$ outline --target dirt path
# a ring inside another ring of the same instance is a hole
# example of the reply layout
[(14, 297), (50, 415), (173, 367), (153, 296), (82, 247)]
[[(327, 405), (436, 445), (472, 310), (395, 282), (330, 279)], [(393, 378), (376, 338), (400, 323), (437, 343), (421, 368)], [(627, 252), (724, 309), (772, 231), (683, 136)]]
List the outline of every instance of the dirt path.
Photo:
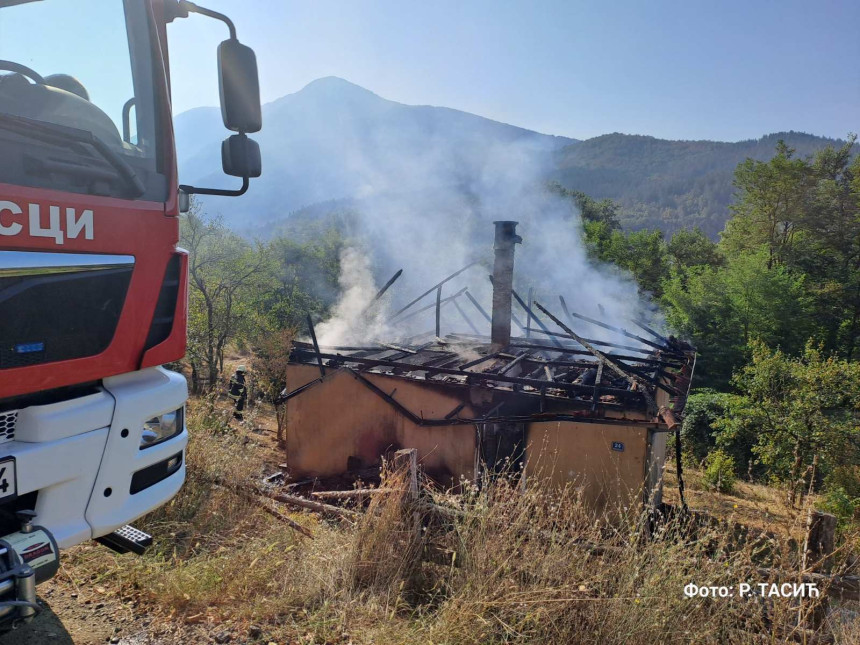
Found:
[(150, 623), (145, 611), (138, 611), (134, 603), (117, 598), (107, 590), (102, 594), (96, 591), (88, 593), (79, 593), (66, 582), (50, 581), (39, 587), (39, 596), (45, 610), (29, 624), (0, 636), (0, 645), (92, 645), (108, 643), (127, 645), (156, 645), (147, 636), (147, 629)]

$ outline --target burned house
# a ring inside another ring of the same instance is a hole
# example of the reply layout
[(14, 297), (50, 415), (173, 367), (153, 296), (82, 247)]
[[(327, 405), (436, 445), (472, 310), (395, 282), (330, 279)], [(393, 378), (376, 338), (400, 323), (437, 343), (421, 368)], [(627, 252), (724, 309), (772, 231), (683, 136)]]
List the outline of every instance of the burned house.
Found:
[[(395, 314), (400, 320), (435, 307), (437, 328), (423, 337), (376, 339), (352, 346), (320, 346), (310, 326), (311, 341), (294, 343), (287, 375), (287, 464), (293, 477), (326, 477), (378, 464), (383, 456), (401, 448), (416, 448), (423, 471), (443, 485), (454, 485), (492, 472), (507, 471), (525, 479), (575, 487), (595, 506), (640, 499), (651, 504), (659, 503), (668, 432), (675, 430), (690, 384), (696, 354), (689, 345), (655, 331), (642, 321), (633, 321), (639, 334), (571, 311), (561, 296), (553, 306), (522, 298), (513, 288), (516, 222), (504, 221), (495, 223), (492, 306), (489, 314), (466, 288), (444, 299), (441, 288), (457, 273), (431, 288)], [(440, 335), (439, 310), (448, 302), (457, 308), (470, 332)], [(632, 340), (630, 344), (585, 338), (573, 329), (586, 323)], [(490, 337), (482, 336), (465, 309), (491, 327)], [(422, 298), (435, 294), (435, 302), (416, 309)], [(512, 324), (520, 333), (512, 336)]]

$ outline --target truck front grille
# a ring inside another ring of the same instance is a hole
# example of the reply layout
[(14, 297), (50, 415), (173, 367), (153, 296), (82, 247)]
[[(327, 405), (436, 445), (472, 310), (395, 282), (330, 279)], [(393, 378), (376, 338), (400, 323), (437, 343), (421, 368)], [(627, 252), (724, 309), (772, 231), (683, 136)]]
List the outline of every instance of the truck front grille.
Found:
[(14, 440), (15, 431), (17, 423), (18, 410), (0, 413), (0, 444)]

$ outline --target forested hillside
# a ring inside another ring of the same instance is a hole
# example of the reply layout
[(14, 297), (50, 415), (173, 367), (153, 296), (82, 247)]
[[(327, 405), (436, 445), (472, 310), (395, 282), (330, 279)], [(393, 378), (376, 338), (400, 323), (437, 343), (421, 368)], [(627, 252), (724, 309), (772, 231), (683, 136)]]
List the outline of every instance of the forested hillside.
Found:
[[(345, 209), (361, 201), (380, 199), (390, 204), (392, 194), (425, 217), (436, 217), (440, 201), (469, 201), (487, 191), (487, 179), (503, 172), (514, 173), (519, 184), (556, 181), (569, 190), (581, 191), (597, 199), (611, 199), (620, 205), (619, 220), (624, 229), (656, 228), (669, 234), (682, 228), (699, 227), (714, 240), (728, 218), (734, 168), (745, 159), (769, 160), (780, 138), (803, 158), (837, 141), (795, 132), (771, 134), (755, 140), (732, 143), (705, 141), (668, 141), (640, 135), (608, 134), (584, 141), (543, 134), (444, 107), (403, 105), (336, 77), (316, 80), (299, 91), (264, 105), (264, 128), (257, 136), (264, 158), (264, 172), (245, 197), (230, 202), (224, 221), (239, 231), (260, 235), (277, 228), (295, 213), (327, 215), (332, 199)], [(226, 135), (217, 108), (197, 108), (176, 117), (176, 133), (182, 182), (202, 186), (229, 186), (219, 167), (221, 139)], [(214, 212), (227, 207), (221, 202), (203, 197), (200, 204)]]
[(829, 144), (838, 146), (841, 142), (798, 132), (768, 134), (759, 139), (731, 143), (707, 141), (669, 141), (647, 136), (613, 133), (568, 145), (557, 153), (556, 169), (551, 177), (567, 188), (583, 192), (596, 199), (610, 198), (620, 205), (619, 218), (623, 228), (633, 230), (652, 228), (671, 233), (682, 228), (698, 228), (714, 240), (727, 221), (734, 193), (732, 182), (735, 167), (747, 158), (763, 161), (770, 159), (779, 140), (784, 140), (800, 158), (809, 156)]

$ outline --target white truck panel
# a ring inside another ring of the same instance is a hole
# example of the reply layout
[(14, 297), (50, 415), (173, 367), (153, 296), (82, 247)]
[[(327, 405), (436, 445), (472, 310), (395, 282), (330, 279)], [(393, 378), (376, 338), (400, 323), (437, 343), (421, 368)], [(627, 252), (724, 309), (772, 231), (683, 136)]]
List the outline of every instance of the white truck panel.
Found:
[[(115, 398), (114, 413), (91, 499), (86, 511), (86, 518), (92, 528), (92, 537), (98, 537), (109, 533), (161, 505), (175, 495), (183, 483), (185, 474), (184, 453), (188, 437), (186, 428), (174, 438), (143, 450), (139, 449), (144, 423), (151, 418), (182, 407), (187, 399), (187, 383), (182, 375), (157, 367), (105, 379), (102, 386)], [(169, 458), (178, 453), (183, 454), (183, 464), (180, 470), (166, 479), (134, 495), (129, 492), (132, 475), (139, 470)], [(121, 436), (124, 429), (129, 431), (126, 437)]]
[(110, 425), (114, 409), (114, 398), (103, 390), (96, 393), (52, 404), (32, 406), (19, 411), (15, 436), (16, 441), (31, 442), (46, 442), (59, 440), (92, 429), (106, 427)]
[[(188, 437), (185, 425), (178, 436), (140, 451), (140, 443), (145, 422), (155, 416), (181, 408), (187, 399), (187, 383), (181, 375), (157, 367), (105, 379), (99, 392), (55, 403), (29, 406), (18, 410), (13, 440), (0, 444), (0, 458), (15, 457), (15, 475), (18, 497), (38, 490), (35, 508), (38, 523), (52, 532), (61, 548), (67, 548), (83, 541), (105, 535), (162, 505), (178, 492), (185, 478), (184, 452)], [(182, 455), (182, 466), (167, 478), (132, 495), (129, 487), (135, 472), (178, 454)]]
[(108, 433), (107, 427), (48, 443), (28, 443), (15, 441), (0, 445), (0, 457), (14, 455), (16, 462), (18, 496), (34, 491), (39, 491), (36, 507), (38, 524), (48, 527), (62, 549), (92, 538), (92, 531), (84, 516), (84, 512), (89, 501)]

